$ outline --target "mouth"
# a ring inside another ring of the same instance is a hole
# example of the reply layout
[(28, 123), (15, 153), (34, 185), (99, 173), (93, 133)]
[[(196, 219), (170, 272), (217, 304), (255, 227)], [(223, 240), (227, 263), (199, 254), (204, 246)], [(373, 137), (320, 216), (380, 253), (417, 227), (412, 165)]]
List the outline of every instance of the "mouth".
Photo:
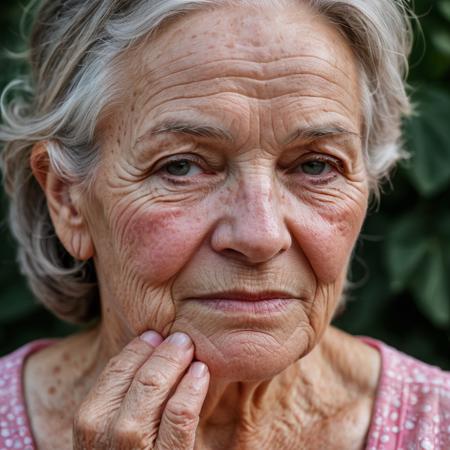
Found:
[(266, 315), (284, 311), (290, 304), (298, 299), (291, 294), (285, 292), (275, 291), (248, 292), (246, 291), (227, 291), (225, 292), (219, 292), (186, 299), (200, 304), (213, 310), (217, 310), (229, 313), (247, 313), (260, 315), (261, 314)]

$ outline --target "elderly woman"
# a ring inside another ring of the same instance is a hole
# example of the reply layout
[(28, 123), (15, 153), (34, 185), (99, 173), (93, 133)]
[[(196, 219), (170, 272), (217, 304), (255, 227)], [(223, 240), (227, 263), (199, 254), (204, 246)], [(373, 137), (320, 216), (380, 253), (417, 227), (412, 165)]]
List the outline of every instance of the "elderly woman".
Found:
[(53, 449), (450, 449), (450, 375), (373, 340), (352, 337), (329, 325), (342, 297), (351, 253), (378, 182), (400, 156), (400, 122), (410, 109), (403, 82), (410, 41), (406, 7), (394, 0), (240, 0), (46, 0), (41, 6), (32, 33), (30, 57), (32, 72), (29, 84), (12, 83), (3, 95), (3, 168), (5, 184), (11, 199), (11, 224), (20, 246), (20, 262), (34, 292), (44, 305), (64, 320), (91, 323), (86, 331), (62, 340), (32, 342), (0, 362), (0, 448)]

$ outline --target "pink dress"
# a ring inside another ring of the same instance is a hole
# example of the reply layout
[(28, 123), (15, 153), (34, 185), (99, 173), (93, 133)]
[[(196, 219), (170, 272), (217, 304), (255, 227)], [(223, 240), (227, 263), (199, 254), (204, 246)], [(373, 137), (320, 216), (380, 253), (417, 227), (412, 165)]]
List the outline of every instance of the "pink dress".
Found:
[[(382, 366), (376, 400), (366, 446), (366, 450), (450, 450), (450, 373), (426, 364), (404, 354), (377, 340), (361, 337), (362, 340), (380, 351), (382, 359)], [(44, 340), (29, 343), (11, 354), (0, 359), (0, 450), (18, 449), (27, 450), (36, 450), (24, 401), (22, 378), (23, 363), (26, 357), (50, 344), (53, 341)]]

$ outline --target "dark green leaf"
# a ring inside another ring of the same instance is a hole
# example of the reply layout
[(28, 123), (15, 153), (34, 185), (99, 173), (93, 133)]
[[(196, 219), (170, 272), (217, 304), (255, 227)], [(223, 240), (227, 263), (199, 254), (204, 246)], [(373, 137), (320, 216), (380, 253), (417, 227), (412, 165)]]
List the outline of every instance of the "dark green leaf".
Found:
[(447, 30), (439, 29), (441, 30), (436, 30), (432, 35), (432, 41), (433, 43), (436, 47), (438, 51), (444, 54), (449, 55), (450, 55), (450, 34)]
[(449, 124), (450, 114), (450, 96), (444, 91), (425, 89), (417, 96), (418, 108), (418, 115), (412, 118), (406, 125), (406, 130), (408, 146), (412, 153), (412, 158), (409, 167), (408, 174), (412, 182), (422, 195), (428, 196), (438, 193), (450, 185), (450, 128)]
[(425, 258), (413, 281), (414, 293), (418, 306), (429, 319), (437, 326), (445, 327), (450, 325), (450, 287), (448, 281), (448, 276), (450, 267), (446, 267), (442, 244), (436, 240), (431, 240), (430, 244)]
[(386, 249), (387, 261), (387, 266), (393, 291), (398, 292), (405, 288), (416, 271), (421, 264), (428, 248), (427, 238), (423, 221), (418, 214), (414, 215), (411, 214), (394, 224), (388, 237)]
[(35, 310), (38, 306), (32, 298), (28, 290), (24, 284), (15, 283), (6, 287), (2, 287), (0, 299), (0, 324), (9, 322), (25, 316)]
[(450, 0), (441, 0), (438, 4), (438, 6), (439, 10), (444, 17), (449, 21), (450, 21)]

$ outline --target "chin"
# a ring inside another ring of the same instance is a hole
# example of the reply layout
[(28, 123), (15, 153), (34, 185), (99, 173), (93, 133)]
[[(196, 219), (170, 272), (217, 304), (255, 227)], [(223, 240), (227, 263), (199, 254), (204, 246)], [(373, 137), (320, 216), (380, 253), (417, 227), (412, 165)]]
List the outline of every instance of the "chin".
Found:
[(195, 358), (205, 363), (209, 369), (211, 377), (223, 379), (232, 382), (246, 382), (270, 379), (287, 368), (308, 352), (306, 346), (302, 346), (302, 342), (296, 339), (294, 345), (289, 346), (287, 341), (282, 345), (273, 337), (263, 332), (245, 330), (232, 332), (225, 335), (211, 338), (192, 336), (196, 348)]

